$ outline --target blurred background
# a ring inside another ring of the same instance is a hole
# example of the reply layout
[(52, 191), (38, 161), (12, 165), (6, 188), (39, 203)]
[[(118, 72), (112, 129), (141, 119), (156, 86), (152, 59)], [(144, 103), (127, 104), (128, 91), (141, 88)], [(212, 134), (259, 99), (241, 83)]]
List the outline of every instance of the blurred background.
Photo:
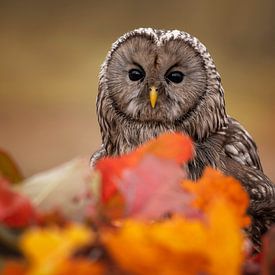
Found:
[(275, 95), (275, 0), (227, 0), (207, 1), (201, 0), (147, 1), (143, 0), (135, 1), (80, 1), (66, 0), (56, 1), (0, 0), (0, 147), (8, 151), (17, 161), (25, 176), (47, 169), (80, 155), (89, 155), (100, 146), (100, 135), (95, 110), (99, 68), (112, 44), (120, 35), (135, 28), (147, 26), (159, 28), (184, 30), (199, 38), (208, 48), (221, 75), (226, 96), (227, 111), (244, 125), (256, 140), (266, 174), (275, 182), (275, 143), (274, 139)]

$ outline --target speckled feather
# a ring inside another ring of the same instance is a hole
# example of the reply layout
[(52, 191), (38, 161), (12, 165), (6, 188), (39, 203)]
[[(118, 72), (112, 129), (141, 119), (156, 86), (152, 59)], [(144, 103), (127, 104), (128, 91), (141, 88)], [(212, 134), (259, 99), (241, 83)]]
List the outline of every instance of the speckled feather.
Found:
[[(258, 154), (256, 144), (246, 130), (235, 120), (227, 115), (225, 110), (224, 95), (220, 76), (211, 57), (206, 48), (198, 39), (185, 32), (175, 30), (171, 31), (157, 30), (149, 28), (141, 28), (125, 34), (114, 43), (101, 68), (97, 101), (97, 112), (102, 138), (102, 147), (92, 156), (91, 165), (95, 164), (97, 160), (105, 156), (118, 155), (131, 151), (139, 145), (167, 131), (175, 131), (188, 134), (193, 138), (196, 149), (196, 158), (188, 164), (188, 176), (195, 180), (200, 177), (205, 166), (211, 166), (239, 179), (251, 197), (249, 212), (253, 219), (253, 223), (248, 232), (258, 249), (260, 245), (260, 237), (275, 220), (275, 189), (273, 183), (264, 175)], [(173, 86), (166, 83), (162, 75), (174, 63), (187, 73), (183, 84)], [(142, 65), (147, 74), (143, 83), (132, 83), (127, 80), (128, 70), (137, 63)], [(159, 96), (155, 110), (149, 106), (148, 91), (150, 85), (155, 85), (159, 87)]]

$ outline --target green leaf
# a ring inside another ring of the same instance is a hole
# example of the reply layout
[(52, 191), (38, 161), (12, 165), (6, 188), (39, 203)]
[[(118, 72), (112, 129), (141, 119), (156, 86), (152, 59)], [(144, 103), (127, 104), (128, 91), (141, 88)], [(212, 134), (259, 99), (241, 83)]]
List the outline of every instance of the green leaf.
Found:
[(3, 225), (0, 225), (0, 254), (1, 258), (3, 255), (4, 257), (11, 256), (17, 256), (22, 255), (18, 246), (18, 242), (20, 235), (21, 230), (13, 230), (9, 229)]
[(9, 154), (5, 152), (2, 150), (0, 150), (0, 176), (4, 177), (5, 178), (10, 182), (13, 183), (17, 183), (23, 180), (23, 177), (21, 172), (16, 164)]

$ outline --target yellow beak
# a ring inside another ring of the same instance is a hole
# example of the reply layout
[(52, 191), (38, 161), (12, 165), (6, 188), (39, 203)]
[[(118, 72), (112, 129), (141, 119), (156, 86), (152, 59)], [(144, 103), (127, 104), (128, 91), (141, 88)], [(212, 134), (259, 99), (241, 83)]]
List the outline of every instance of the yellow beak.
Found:
[(155, 107), (158, 95), (157, 89), (153, 86), (151, 86), (150, 89), (149, 94), (150, 98), (150, 102), (153, 109)]

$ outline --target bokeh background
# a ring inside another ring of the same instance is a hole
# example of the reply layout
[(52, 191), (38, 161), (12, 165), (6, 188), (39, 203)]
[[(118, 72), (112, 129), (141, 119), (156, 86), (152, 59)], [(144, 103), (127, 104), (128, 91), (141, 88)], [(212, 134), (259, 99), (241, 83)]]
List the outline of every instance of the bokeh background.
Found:
[(100, 144), (100, 137), (95, 110), (99, 67), (111, 45), (120, 35), (132, 29), (144, 26), (159, 28), (184, 30), (198, 37), (208, 48), (222, 77), (228, 113), (242, 122), (256, 140), (265, 171), (270, 178), (275, 182), (275, 143), (274, 139), (275, 95), (275, 0), (224, 0), (210, 1), (200, 0), (147, 1), (143, 0), (113, 1), (81, 1), (67, 0), (59, 1), (43, 0), (26, 1), (0, 0), (0, 146), (12, 154), (22, 169), (25, 176), (50, 168), (80, 155), (90, 155)]

